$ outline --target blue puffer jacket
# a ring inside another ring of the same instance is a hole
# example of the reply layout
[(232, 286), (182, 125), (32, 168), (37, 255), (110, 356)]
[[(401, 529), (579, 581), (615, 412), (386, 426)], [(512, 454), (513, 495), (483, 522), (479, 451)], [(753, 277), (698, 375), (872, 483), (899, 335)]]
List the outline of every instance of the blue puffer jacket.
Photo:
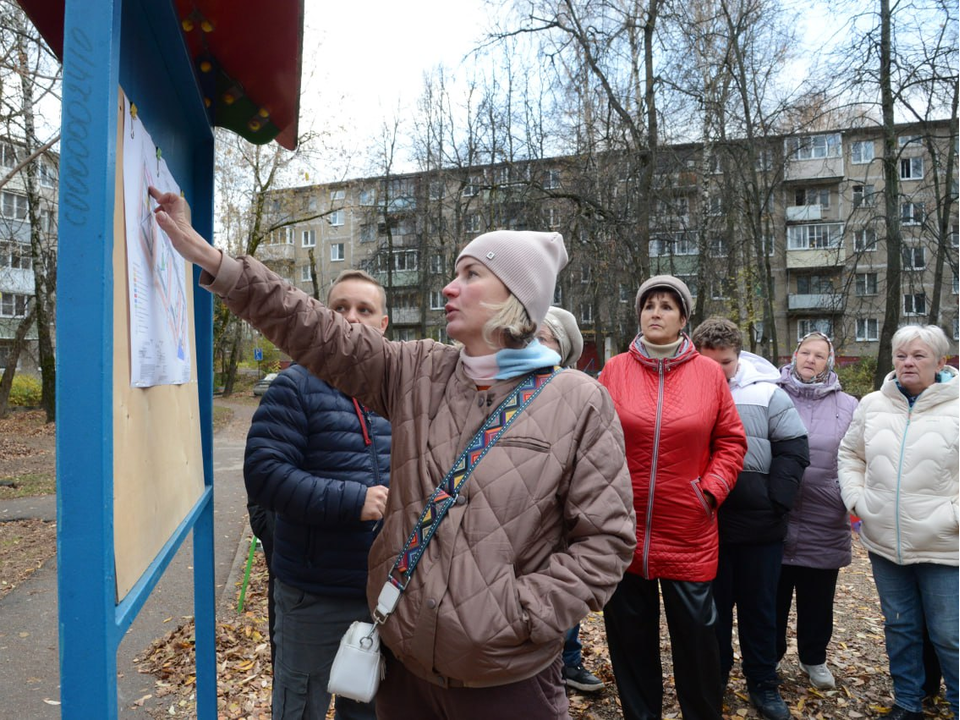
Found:
[(245, 484), (250, 500), (276, 513), (272, 573), (284, 583), (317, 595), (365, 598), (368, 552), (381, 523), (359, 519), (368, 486), (389, 484), (390, 423), (317, 378), (301, 366), (295, 364), (279, 374), (264, 395), (254, 417), (247, 439), (244, 467)]

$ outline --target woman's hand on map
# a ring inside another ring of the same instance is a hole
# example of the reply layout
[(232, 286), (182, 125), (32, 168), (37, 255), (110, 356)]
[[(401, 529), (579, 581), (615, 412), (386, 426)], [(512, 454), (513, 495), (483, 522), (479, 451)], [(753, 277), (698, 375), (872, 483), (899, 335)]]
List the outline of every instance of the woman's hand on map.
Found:
[(211, 245), (191, 227), (189, 216), (189, 207), (185, 199), (177, 193), (164, 193), (151, 186), (149, 190), (150, 195), (158, 204), (154, 214), (159, 225), (169, 238), (176, 251), (188, 261), (195, 264), (215, 276), (219, 269), (222, 256), (221, 251)]

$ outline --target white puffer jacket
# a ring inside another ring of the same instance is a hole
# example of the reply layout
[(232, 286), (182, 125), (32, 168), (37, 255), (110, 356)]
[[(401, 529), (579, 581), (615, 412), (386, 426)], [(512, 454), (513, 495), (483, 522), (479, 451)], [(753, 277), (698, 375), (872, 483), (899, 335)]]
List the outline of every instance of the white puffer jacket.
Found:
[(866, 549), (898, 564), (935, 563), (957, 567), (958, 563), (958, 437), (960, 433), (958, 414), (958, 375), (954, 368), (946, 366), (939, 381), (927, 388), (916, 400), (912, 408), (897, 386), (893, 372), (887, 376), (880, 390), (865, 396), (858, 407), (839, 449), (839, 478), (843, 500), (847, 508), (862, 519), (861, 538)]

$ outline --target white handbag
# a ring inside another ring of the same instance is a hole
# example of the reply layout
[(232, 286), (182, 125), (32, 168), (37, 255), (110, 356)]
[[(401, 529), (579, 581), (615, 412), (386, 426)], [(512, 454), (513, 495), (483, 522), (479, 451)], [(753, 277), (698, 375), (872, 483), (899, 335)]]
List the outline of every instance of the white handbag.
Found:
[(327, 688), (329, 693), (349, 698), (356, 701), (366, 703), (370, 702), (376, 694), (380, 681), (384, 675), (384, 662), (380, 650), (380, 640), (375, 623), (354, 621), (340, 641), (340, 645), (332, 665)]

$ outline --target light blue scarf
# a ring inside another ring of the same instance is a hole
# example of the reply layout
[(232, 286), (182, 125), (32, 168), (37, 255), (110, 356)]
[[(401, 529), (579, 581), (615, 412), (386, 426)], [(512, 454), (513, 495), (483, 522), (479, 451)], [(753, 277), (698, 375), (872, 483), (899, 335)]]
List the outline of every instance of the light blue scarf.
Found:
[(534, 339), (523, 349), (503, 349), (493, 354), (480, 356), (469, 356), (461, 349), (461, 357), (466, 375), (477, 384), (484, 385), (497, 381), (525, 375), (537, 369), (558, 365), (561, 359), (558, 353), (544, 346)]

